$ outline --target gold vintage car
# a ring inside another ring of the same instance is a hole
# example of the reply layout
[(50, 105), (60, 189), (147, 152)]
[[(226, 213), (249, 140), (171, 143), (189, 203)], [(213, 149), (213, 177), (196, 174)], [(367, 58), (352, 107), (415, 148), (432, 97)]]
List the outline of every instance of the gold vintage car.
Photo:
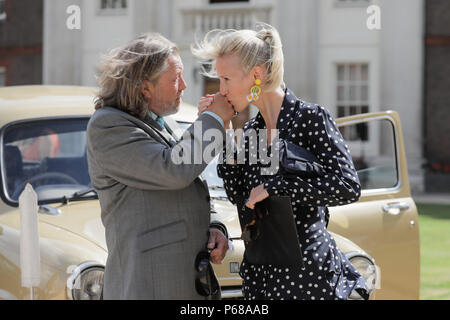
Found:
[[(39, 214), (38, 221), (41, 267), (40, 286), (34, 290), (34, 299), (100, 299), (107, 251), (97, 196), (91, 187), (87, 168), (85, 133), (87, 123), (94, 110), (92, 103), (96, 88), (65, 86), (19, 86), (0, 88), (0, 170), (1, 174), (0, 203), (0, 299), (30, 299), (30, 290), (21, 286), (21, 274), (19, 257), (20, 245), (20, 215), (17, 199), (27, 182), (31, 183), (39, 197)], [(363, 188), (361, 199), (356, 203), (330, 209), (331, 217), (329, 227), (339, 247), (364, 276), (372, 292), (371, 299), (419, 299), (419, 243), (417, 210), (410, 192), (400, 121), (397, 112), (388, 111), (381, 113), (359, 115), (337, 119), (351, 150)], [(202, 174), (208, 182), (214, 206), (213, 216), (226, 224), (233, 241), (234, 250), (228, 253), (223, 263), (213, 266), (221, 284), (223, 298), (242, 298), (240, 278), (238, 272), (244, 250), (236, 208), (228, 202), (213, 161)], [(183, 129), (196, 119), (196, 107), (184, 104), (174, 117)], [(358, 299), (359, 295), (353, 294), (351, 298)]]

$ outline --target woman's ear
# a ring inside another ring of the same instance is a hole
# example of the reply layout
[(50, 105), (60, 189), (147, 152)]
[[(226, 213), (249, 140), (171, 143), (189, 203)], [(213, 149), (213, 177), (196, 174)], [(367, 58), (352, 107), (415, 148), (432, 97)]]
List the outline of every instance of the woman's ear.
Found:
[(254, 80), (259, 79), (262, 81), (263, 81), (264, 75), (264, 71), (262, 67), (260, 66), (256, 66), (253, 68), (253, 72)]

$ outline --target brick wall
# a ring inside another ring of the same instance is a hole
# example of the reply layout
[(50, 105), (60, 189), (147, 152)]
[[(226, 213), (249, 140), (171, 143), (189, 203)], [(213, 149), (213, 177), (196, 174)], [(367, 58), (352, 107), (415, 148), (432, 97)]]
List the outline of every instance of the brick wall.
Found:
[(42, 54), (43, 32), (43, 0), (6, 0), (6, 20), (0, 21), (0, 66), (6, 67), (6, 85), (37, 84), (42, 83)]
[(446, 0), (425, 0), (426, 10), (426, 37), (425, 41), (426, 45), (425, 79), (424, 84), (425, 88), (425, 134), (426, 138), (425, 153), (428, 164), (425, 189), (431, 192), (450, 192), (450, 22), (450, 1)]

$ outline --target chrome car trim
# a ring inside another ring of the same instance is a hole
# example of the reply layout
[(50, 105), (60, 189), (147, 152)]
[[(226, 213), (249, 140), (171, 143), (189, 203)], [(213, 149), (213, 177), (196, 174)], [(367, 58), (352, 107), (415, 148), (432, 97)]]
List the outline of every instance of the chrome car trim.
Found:
[(62, 214), (60, 213), (62, 213), (60, 209), (47, 205), (40, 205), (39, 208), (38, 213), (53, 216), (57, 216)]
[(235, 277), (222, 277), (218, 278), (218, 281), (224, 281), (235, 280), (239, 280), (243, 279), (239, 276)]
[(2, 289), (0, 289), (0, 299), (3, 300), (18, 300), (18, 298), (10, 292)]
[(242, 289), (223, 289), (222, 287), (221, 292), (221, 298), (224, 299), (239, 298), (243, 298), (243, 296)]
[(366, 253), (359, 251), (353, 251), (345, 254), (348, 259), (351, 259), (356, 257), (360, 257), (368, 259), (374, 265), (375, 265), (375, 261), (371, 256)]
[(410, 207), (408, 203), (404, 202), (396, 202), (394, 203), (388, 203), (388, 204), (383, 206), (382, 208), (383, 212), (387, 213), (391, 215), (397, 215), (401, 214), (405, 211), (410, 209)]
[(378, 267), (375, 262), (375, 261), (371, 256), (366, 253), (362, 252), (358, 252), (354, 251), (355, 252), (350, 252), (345, 254), (345, 255), (349, 261), (353, 258), (354, 258), (358, 257), (367, 259), (374, 267), (375, 269), (375, 288), (369, 291), (369, 296), (371, 296), (374, 290), (378, 288), (378, 284), (380, 283), (380, 272)]
[(99, 262), (95, 261), (87, 261), (82, 263), (77, 266), (72, 270), (68, 269), (74, 266), (69, 266), (67, 270), (67, 272), (71, 274), (70, 275), (67, 280), (66, 287), (66, 291), (68, 298), (68, 299), (73, 300), (72, 292), (75, 281), (80, 274), (84, 271), (91, 268), (97, 267), (105, 269), (105, 266)]

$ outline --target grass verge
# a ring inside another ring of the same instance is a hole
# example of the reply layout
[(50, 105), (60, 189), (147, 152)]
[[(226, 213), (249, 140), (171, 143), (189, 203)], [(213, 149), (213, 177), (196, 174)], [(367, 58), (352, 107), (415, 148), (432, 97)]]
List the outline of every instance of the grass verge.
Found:
[(450, 300), (450, 205), (424, 204), (416, 203), (419, 214), (420, 246), (421, 244), (421, 280), (420, 299), (425, 300)]

